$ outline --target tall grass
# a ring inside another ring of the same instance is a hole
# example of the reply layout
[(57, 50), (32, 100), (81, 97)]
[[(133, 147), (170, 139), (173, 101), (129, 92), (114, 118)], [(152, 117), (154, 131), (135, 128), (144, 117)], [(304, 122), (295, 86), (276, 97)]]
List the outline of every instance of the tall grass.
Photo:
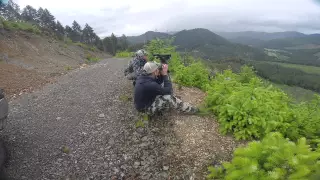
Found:
[(18, 30), (25, 31), (37, 34), (39, 34), (41, 33), (40, 29), (36, 26), (26, 22), (18, 22), (8, 21), (1, 18), (0, 19), (0, 29), (1, 27), (7, 30), (14, 31)]

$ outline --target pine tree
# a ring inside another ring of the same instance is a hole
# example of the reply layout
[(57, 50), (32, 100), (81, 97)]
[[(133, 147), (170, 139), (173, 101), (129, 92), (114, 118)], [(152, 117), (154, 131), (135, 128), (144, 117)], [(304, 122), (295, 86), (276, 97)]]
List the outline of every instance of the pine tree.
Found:
[(58, 38), (62, 40), (64, 36), (65, 32), (65, 30), (61, 23), (58, 21), (57, 22), (56, 27), (55, 32), (56, 30), (56, 36), (57, 34)]
[(32, 23), (36, 23), (37, 14), (37, 10), (31, 6), (29, 5), (27, 5), (23, 10), (21, 16), (21, 18), (25, 21)]
[(51, 30), (54, 30), (56, 25), (55, 21), (55, 17), (48, 11), (50, 10), (45, 9), (42, 17), (45, 27)]
[(44, 25), (43, 21), (43, 17), (44, 11), (42, 7), (40, 7), (37, 12), (36, 19), (37, 24), (41, 27), (45, 26)]
[(83, 30), (83, 37), (82, 39), (84, 43), (89, 44), (93, 44), (95, 39), (95, 34), (93, 29), (87, 24), (86, 24), (84, 29)]
[(20, 8), (18, 4), (15, 3), (11, 0), (10, 0), (7, 2), (9, 3), (5, 5), (1, 5), (0, 10), (0, 14), (4, 19), (12, 21), (19, 21), (21, 18), (20, 12)]
[(117, 41), (118, 41), (116, 36), (112, 33), (110, 38), (111, 42), (111, 54), (114, 55), (116, 54), (117, 48)]
[(116, 48), (122, 51), (124, 51), (128, 48), (129, 44), (126, 36), (124, 34), (119, 38), (118, 43), (118, 47)]
[(71, 38), (73, 31), (71, 27), (67, 25), (66, 25), (65, 29), (65, 33), (67, 37), (71, 39)]
[(103, 43), (99, 36), (98, 37), (95, 33), (95, 40), (94, 45), (99, 49), (103, 51), (104, 49)]
[(74, 20), (72, 24), (72, 32), (71, 39), (75, 42), (81, 42), (81, 38), (82, 32), (81, 26)]
[(109, 37), (107, 37), (103, 39), (103, 41), (104, 51), (107, 52), (112, 53), (112, 45), (111, 38)]

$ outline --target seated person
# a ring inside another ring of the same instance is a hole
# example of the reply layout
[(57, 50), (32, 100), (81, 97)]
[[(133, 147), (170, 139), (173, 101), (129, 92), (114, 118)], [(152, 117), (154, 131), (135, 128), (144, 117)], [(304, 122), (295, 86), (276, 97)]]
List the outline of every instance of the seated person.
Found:
[(128, 67), (126, 68), (124, 72), (127, 79), (132, 80), (135, 85), (135, 81), (138, 76), (141, 75), (142, 71), (143, 71), (143, 67), (148, 60), (147, 56), (148, 54), (145, 50), (141, 49), (136, 52), (135, 55), (134, 59), (130, 61)]
[[(135, 87), (134, 97), (134, 101), (136, 109), (141, 112), (144, 112), (150, 115), (153, 115), (160, 112), (173, 108), (179, 111), (191, 114), (196, 114), (199, 110), (196, 108), (172, 95), (172, 84), (168, 78), (168, 64), (163, 64), (161, 73), (159, 70), (159, 64), (154, 62), (148, 62), (143, 66), (144, 73), (140, 76), (138, 76)], [(164, 86), (161, 86), (157, 81), (157, 77), (161, 75), (162, 77)]]

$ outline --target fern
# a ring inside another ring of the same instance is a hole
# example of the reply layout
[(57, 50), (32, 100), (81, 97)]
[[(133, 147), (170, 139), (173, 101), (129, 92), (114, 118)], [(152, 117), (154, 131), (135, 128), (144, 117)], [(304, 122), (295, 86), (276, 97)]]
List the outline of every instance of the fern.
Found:
[(311, 151), (311, 149), (304, 138), (299, 139), (297, 143), (295, 143), (284, 138), (280, 133), (276, 132), (277, 133), (270, 133), (261, 141), (254, 141), (249, 143), (247, 147), (237, 148), (234, 153), (234, 157), (232, 161), (223, 163), (222, 167), (210, 167), (209, 172), (208, 179), (226, 179), (230, 180), (249, 179), (269, 180), (273, 179), (277, 180), (288, 179), (295, 179), (299, 180), (306, 179), (320, 179), (320, 151)]

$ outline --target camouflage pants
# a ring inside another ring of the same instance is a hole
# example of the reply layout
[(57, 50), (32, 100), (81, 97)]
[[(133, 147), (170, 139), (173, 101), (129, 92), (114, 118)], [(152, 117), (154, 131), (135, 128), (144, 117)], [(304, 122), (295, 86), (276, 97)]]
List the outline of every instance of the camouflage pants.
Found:
[(147, 114), (152, 115), (153, 115), (160, 112), (167, 111), (172, 108), (173, 108), (181, 112), (187, 113), (191, 113), (192, 114), (197, 112), (197, 108), (196, 108), (192, 106), (188, 103), (184, 102), (176, 97), (172, 95), (160, 95), (158, 96), (157, 96), (153, 103), (147, 110)]

